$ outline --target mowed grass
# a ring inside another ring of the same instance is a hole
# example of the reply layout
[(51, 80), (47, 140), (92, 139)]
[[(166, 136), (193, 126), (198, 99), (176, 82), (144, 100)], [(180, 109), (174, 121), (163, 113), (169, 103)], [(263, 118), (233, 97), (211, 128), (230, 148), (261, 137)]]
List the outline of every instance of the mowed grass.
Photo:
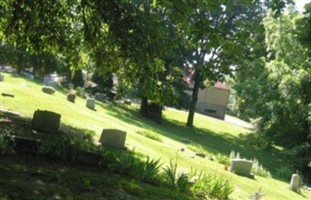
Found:
[[(301, 194), (296, 193), (288, 190), (288, 183), (282, 182), (272, 178), (263, 178), (257, 176), (253, 179), (238, 176), (224, 170), (224, 166), (207, 158), (193, 157), (195, 152), (192, 150), (202, 151), (209, 155), (215, 155), (219, 154), (228, 156), (232, 150), (239, 152), (241, 156), (248, 159), (257, 158), (262, 165), (274, 175), (281, 166), (286, 163), (286, 159), (279, 154), (278, 150), (269, 151), (262, 151), (250, 149), (240, 138), (238, 134), (249, 132), (249, 130), (223, 121), (197, 114), (195, 116), (195, 121), (193, 129), (185, 127), (187, 112), (170, 109), (164, 110), (164, 121), (160, 124), (141, 117), (138, 113), (138, 105), (127, 106), (110, 103), (96, 103), (96, 111), (85, 108), (86, 100), (81, 98), (77, 98), (75, 103), (68, 102), (66, 98), (66, 91), (61, 90), (52, 95), (45, 94), (41, 90), (42, 85), (20, 77), (16, 78), (4, 73), (5, 77), (4, 82), (0, 82), (0, 92), (14, 94), (14, 98), (0, 96), (0, 108), (18, 112), (24, 117), (31, 118), (36, 109), (53, 111), (62, 114), (61, 120), (63, 124), (69, 125), (84, 129), (88, 129), (96, 132), (96, 141), (100, 137), (101, 131), (105, 128), (114, 128), (123, 130), (127, 132), (126, 146), (131, 150), (156, 159), (160, 158), (162, 163), (168, 164), (171, 159), (176, 160), (180, 169), (186, 171), (193, 169), (203, 170), (210, 173), (229, 178), (236, 188), (230, 197), (233, 199), (249, 199), (250, 195), (260, 189), (265, 194), (264, 199), (282, 199), (287, 200), (311, 199), (310, 191), (303, 190)], [(191, 141), (190, 145), (183, 144), (180, 140), (186, 138)], [(157, 135), (155, 140), (145, 135)], [(185, 151), (179, 151), (182, 147), (186, 149)], [(140, 134), (144, 132), (148, 134)]]

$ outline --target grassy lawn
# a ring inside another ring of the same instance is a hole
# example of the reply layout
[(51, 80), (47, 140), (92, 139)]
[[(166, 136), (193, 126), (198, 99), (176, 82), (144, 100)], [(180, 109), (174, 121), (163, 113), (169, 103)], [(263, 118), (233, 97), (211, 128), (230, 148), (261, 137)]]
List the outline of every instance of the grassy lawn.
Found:
[[(167, 108), (164, 112), (164, 119), (161, 124), (155, 123), (140, 116), (137, 112), (138, 106), (136, 105), (129, 106), (110, 103), (96, 103), (96, 112), (85, 107), (85, 99), (77, 98), (74, 104), (67, 101), (66, 96), (64, 91), (57, 91), (54, 95), (49, 95), (41, 92), (41, 85), (23, 78), (14, 78), (9, 74), (5, 74), (5, 81), (0, 83), (0, 92), (15, 94), (14, 98), (0, 96), (0, 108), (19, 112), (24, 118), (31, 118), (35, 110), (49, 110), (62, 114), (61, 120), (64, 125), (68, 125), (82, 129), (93, 130), (96, 134), (96, 141), (100, 136), (102, 129), (107, 128), (115, 128), (123, 130), (127, 132), (126, 146), (131, 150), (153, 158), (160, 158), (162, 163), (167, 164), (172, 159), (177, 160), (179, 168), (183, 170), (189, 170), (193, 168), (205, 171), (229, 178), (236, 188), (231, 196), (232, 199), (249, 199), (249, 196), (259, 189), (265, 194), (264, 199), (275, 199), (290, 200), (311, 199), (310, 191), (303, 190), (300, 195), (287, 189), (288, 183), (271, 178), (264, 178), (257, 176), (253, 179), (241, 177), (224, 170), (224, 166), (207, 158), (193, 157), (195, 151), (202, 151), (209, 155), (214, 157), (219, 154), (224, 156), (228, 156), (232, 150), (239, 152), (241, 156), (250, 159), (257, 158), (262, 165), (271, 172), (273, 177), (280, 167), (286, 163), (286, 159), (279, 155), (279, 150), (264, 151), (254, 150), (245, 145), (238, 134), (248, 132), (248, 130), (238, 126), (219, 120), (196, 114), (195, 117), (195, 128), (192, 129), (185, 127), (187, 112)], [(185, 144), (180, 141), (183, 137), (190, 140), (191, 144)], [(186, 151), (179, 151), (183, 146)]]

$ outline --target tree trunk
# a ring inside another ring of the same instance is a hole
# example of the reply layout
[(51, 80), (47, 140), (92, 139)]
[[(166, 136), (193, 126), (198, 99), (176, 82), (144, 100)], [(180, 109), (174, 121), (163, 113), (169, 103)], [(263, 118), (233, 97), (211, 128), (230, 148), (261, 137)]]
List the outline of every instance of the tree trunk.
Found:
[(199, 86), (201, 81), (201, 77), (200, 73), (196, 71), (195, 73), (194, 86), (192, 93), (192, 96), (189, 109), (188, 117), (187, 121), (186, 126), (191, 127), (193, 127), (194, 116), (196, 108), (197, 100), (198, 100)]
[(145, 116), (148, 115), (148, 98), (145, 96), (144, 95), (141, 99), (140, 113)]

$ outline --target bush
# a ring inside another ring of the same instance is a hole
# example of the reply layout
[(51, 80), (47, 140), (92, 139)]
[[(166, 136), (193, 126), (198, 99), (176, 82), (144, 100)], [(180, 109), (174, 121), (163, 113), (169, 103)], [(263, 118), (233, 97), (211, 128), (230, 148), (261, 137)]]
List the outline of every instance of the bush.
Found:
[(44, 156), (55, 158), (59, 158), (63, 160), (64, 161), (70, 161), (73, 159), (73, 155), (74, 147), (69, 136), (64, 134), (63, 135), (59, 135), (55, 137), (52, 136), (43, 140), (38, 150), (38, 154)]
[(0, 153), (8, 153), (13, 152), (12, 145), (10, 145), (9, 137), (11, 136), (11, 130), (7, 129), (5, 129), (5, 128), (1, 130), (0, 135)]
[(266, 135), (258, 133), (250, 133), (248, 134), (241, 134), (239, 135), (245, 144), (252, 148), (256, 150), (267, 150), (271, 149), (271, 148), (273, 144), (269, 138)]
[(165, 168), (163, 168), (164, 172), (162, 175), (166, 183), (172, 188), (181, 192), (185, 192), (186, 193), (190, 191), (190, 188), (192, 184), (191, 179), (191, 178), (187, 173), (183, 172), (178, 173), (177, 163), (170, 160), (170, 165)]
[(198, 198), (205, 199), (208, 197), (221, 200), (228, 199), (230, 194), (233, 192), (233, 186), (228, 179), (224, 179), (223, 177), (218, 177), (214, 175), (206, 174), (199, 178), (198, 181), (192, 186), (192, 191)]
[(231, 164), (230, 161), (230, 159), (228, 157), (221, 154), (217, 154), (216, 157), (216, 161), (221, 164), (228, 166)]
[(270, 172), (261, 165), (260, 164), (256, 158), (254, 158), (253, 161), (252, 169), (251, 172), (255, 175), (267, 178), (271, 178), (272, 177)]
[(283, 165), (285, 166), (282, 166), (278, 168), (277, 168), (276, 172), (276, 176), (280, 179), (288, 182), (289, 181), (290, 181), (293, 171), (293, 169), (289, 166)]

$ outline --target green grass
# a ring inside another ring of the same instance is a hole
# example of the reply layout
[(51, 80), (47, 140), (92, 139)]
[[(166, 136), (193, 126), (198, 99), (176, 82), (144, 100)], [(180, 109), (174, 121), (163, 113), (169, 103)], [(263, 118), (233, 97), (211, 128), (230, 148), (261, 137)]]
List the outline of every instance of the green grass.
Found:
[[(275, 179), (258, 177), (251, 179), (238, 176), (224, 170), (224, 166), (216, 162), (206, 159), (198, 157), (193, 158), (194, 151), (190, 150), (187, 145), (180, 142), (181, 138), (186, 138), (193, 142), (191, 145), (209, 155), (219, 155), (229, 156), (231, 151), (239, 152), (241, 156), (250, 159), (257, 158), (264, 168), (270, 171), (273, 177), (279, 168), (287, 164), (285, 159), (280, 154), (280, 150), (276, 149), (269, 151), (263, 151), (250, 149), (242, 140), (238, 134), (248, 132), (246, 129), (223, 121), (196, 114), (194, 124), (195, 128), (191, 129), (184, 126), (187, 116), (186, 112), (167, 108), (164, 112), (164, 121), (160, 124), (146, 119), (140, 116), (137, 111), (138, 105), (127, 106), (110, 103), (97, 103), (95, 111), (86, 108), (85, 103), (85, 99), (77, 98), (74, 104), (66, 101), (66, 91), (59, 91), (52, 95), (44, 94), (41, 90), (41, 85), (37, 83), (31, 82), (23, 78), (14, 78), (9, 74), (5, 74), (5, 81), (0, 83), (0, 92), (15, 94), (15, 98), (4, 97), (0, 96), (0, 108), (18, 112), (24, 117), (31, 118), (36, 109), (53, 111), (62, 114), (61, 123), (82, 129), (93, 130), (96, 134), (96, 141), (100, 136), (102, 129), (107, 128), (115, 128), (123, 130), (127, 132), (126, 146), (131, 150), (136, 152), (156, 159), (160, 158), (163, 164), (168, 166), (170, 159), (176, 159), (180, 169), (188, 171), (192, 168), (202, 170), (222, 176), (228, 177), (234, 185), (235, 190), (231, 196), (232, 199), (246, 199), (260, 188), (265, 195), (265, 199), (273, 199), (292, 200), (307, 199), (311, 198), (310, 192), (303, 190), (301, 195), (288, 190), (288, 183), (283, 182)], [(156, 134), (159, 135), (160, 140), (148, 137)], [(180, 147), (185, 147), (185, 151), (181, 152)]]

